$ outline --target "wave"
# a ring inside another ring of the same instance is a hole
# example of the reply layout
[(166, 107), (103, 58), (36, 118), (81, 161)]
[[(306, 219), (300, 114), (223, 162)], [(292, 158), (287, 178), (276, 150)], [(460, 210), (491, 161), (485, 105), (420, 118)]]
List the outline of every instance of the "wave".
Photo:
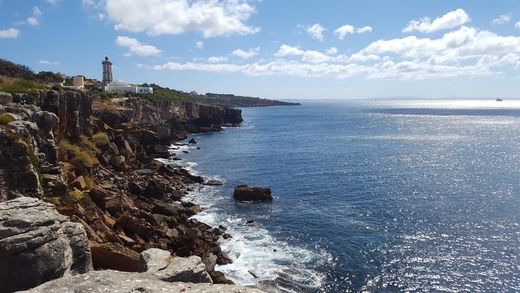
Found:
[[(213, 227), (224, 225), (232, 238), (219, 240), (220, 247), (234, 261), (230, 264), (217, 266), (216, 269), (222, 272), (235, 283), (242, 286), (256, 286), (270, 291), (281, 292), (317, 292), (325, 283), (325, 274), (311, 268), (312, 266), (329, 265), (333, 262), (333, 257), (324, 250), (310, 250), (305, 248), (293, 246), (272, 236), (266, 228), (257, 223), (248, 223), (247, 219), (241, 218), (233, 215), (218, 203), (230, 201), (229, 196), (222, 194), (220, 186), (214, 186), (196, 185), (194, 189), (185, 196), (184, 200), (196, 203), (203, 207), (203, 211), (192, 217)], [(195, 169), (197, 163), (184, 160), (167, 162), (180, 166), (195, 174), (202, 175)], [(205, 178), (226, 181), (220, 176), (208, 176), (203, 174)], [(179, 149), (177, 153), (183, 153)]]

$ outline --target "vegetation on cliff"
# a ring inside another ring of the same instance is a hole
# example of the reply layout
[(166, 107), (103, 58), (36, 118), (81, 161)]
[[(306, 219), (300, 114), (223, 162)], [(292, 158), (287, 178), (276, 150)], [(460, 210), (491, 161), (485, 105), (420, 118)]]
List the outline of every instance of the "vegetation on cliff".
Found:
[(207, 93), (204, 95), (193, 95), (196, 101), (213, 105), (216, 105), (228, 107), (257, 107), (280, 106), (288, 106), (301, 105), (298, 103), (294, 103), (275, 100), (265, 99), (257, 97), (239, 96), (231, 94), (223, 94)]
[(193, 99), (191, 95), (187, 93), (166, 87), (162, 87), (156, 84), (146, 84), (146, 83), (141, 86), (149, 87), (153, 87), (153, 94), (136, 94), (139, 96), (154, 103), (154, 104), (158, 104), (165, 101), (192, 101)]
[(23, 80), (28, 80), (36, 82), (41, 83), (62, 82), (64, 78), (63, 74), (46, 71), (41, 71), (35, 74), (33, 70), (26, 65), (18, 64), (12, 62), (4, 59), (0, 59), (0, 76), (15, 78)]

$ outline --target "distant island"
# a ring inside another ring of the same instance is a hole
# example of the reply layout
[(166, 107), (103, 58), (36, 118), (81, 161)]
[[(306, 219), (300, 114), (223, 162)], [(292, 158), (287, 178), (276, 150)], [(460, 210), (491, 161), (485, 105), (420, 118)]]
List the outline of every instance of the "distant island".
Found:
[(276, 100), (265, 99), (257, 97), (239, 96), (231, 94), (225, 94), (207, 93), (204, 95), (200, 95), (192, 92), (193, 97), (198, 101), (203, 103), (228, 107), (257, 107), (280, 106), (292, 106), (301, 105), (300, 103), (296, 103), (280, 101)]

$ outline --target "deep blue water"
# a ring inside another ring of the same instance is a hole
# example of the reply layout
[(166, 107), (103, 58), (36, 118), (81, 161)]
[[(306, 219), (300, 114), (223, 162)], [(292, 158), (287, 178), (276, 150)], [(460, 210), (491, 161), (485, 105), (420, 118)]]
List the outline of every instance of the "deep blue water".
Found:
[[(244, 125), (240, 128), (229, 128), (222, 132), (194, 136), (201, 150), (190, 148), (190, 154), (182, 154), (183, 162), (204, 176), (224, 179), (223, 187), (202, 187), (190, 196), (207, 208), (198, 218), (213, 225), (225, 224), (235, 237), (221, 244), (236, 262), (219, 268), (240, 284), (261, 284), (270, 290), (339, 292), (356, 291), (462, 291), (475, 292), (520, 291), (520, 102), (437, 101), (345, 101), (341, 102), (307, 102), (297, 107), (243, 108)], [(232, 199), (232, 192), (237, 183), (271, 187), (274, 194), (274, 202), (265, 204), (235, 203)], [(247, 219), (255, 220), (256, 225), (245, 225)]]

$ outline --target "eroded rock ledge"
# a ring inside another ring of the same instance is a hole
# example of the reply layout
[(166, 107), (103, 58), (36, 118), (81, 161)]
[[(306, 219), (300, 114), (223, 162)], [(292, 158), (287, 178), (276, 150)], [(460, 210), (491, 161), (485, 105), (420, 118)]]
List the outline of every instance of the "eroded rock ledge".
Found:
[(92, 271), (86, 274), (64, 278), (49, 282), (25, 292), (39, 293), (56, 292), (109, 292), (113, 293), (144, 292), (148, 293), (163, 292), (175, 293), (180, 292), (191, 292), (195, 293), (199, 292), (212, 293), (220, 292), (225, 293), (233, 292), (234, 293), (259, 293), (264, 292), (257, 289), (241, 287), (232, 285), (218, 284), (200, 283), (196, 284), (192, 283), (184, 283), (178, 282), (172, 283), (160, 280), (149, 273), (143, 273), (139, 274), (109, 270), (103, 271)]

